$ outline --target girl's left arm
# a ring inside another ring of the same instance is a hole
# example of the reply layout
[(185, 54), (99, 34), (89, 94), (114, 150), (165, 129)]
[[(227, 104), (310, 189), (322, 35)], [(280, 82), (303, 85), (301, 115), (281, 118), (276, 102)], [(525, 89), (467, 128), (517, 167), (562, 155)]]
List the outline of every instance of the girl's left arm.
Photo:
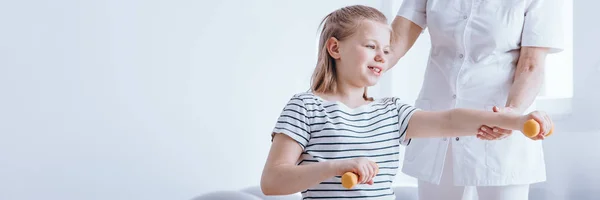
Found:
[[(424, 111), (420, 110), (416, 111), (410, 119), (406, 135), (407, 138), (447, 137), (466, 136), (476, 136), (479, 132), (479, 128), (484, 125), (494, 126), (509, 130), (522, 130), (525, 123), (528, 119), (535, 119), (539, 121), (549, 120), (545, 113), (536, 111), (526, 115), (522, 115), (511, 113), (501, 113), (470, 109), (457, 108), (444, 111)], [(545, 134), (546, 130), (542, 130), (539, 134)]]

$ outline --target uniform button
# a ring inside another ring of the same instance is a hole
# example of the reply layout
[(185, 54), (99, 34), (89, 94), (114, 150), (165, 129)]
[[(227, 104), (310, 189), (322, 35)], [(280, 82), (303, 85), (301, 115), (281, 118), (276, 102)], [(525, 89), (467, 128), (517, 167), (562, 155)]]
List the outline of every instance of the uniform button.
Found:
[(468, 17), (469, 16), (465, 15), (464, 14), (463, 19), (467, 19)]
[(465, 56), (463, 54), (459, 54), (459, 58), (463, 59), (462, 58)]
[(454, 99), (456, 99), (457, 96), (455, 94), (451, 97)]
[(459, 137), (456, 137), (456, 141), (459, 141)]

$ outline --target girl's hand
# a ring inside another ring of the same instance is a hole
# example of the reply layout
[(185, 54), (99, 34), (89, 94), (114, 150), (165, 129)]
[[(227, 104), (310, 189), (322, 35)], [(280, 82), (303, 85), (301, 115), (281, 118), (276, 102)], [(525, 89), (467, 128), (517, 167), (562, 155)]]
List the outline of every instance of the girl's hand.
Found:
[(522, 117), (520, 124), (525, 124), (526, 121), (530, 119), (535, 119), (533, 120), (537, 121), (540, 126), (540, 131), (537, 136), (531, 138), (531, 139), (536, 140), (541, 140), (545, 139), (545, 137), (551, 129), (553, 125), (553, 123), (549, 116), (545, 112), (539, 111), (534, 111)]
[(352, 172), (358, 175), (358, 184), (367, 184), (372, 185), (374, 181), (373, 180), (379, 171), (378, 166), (375, 162), (362, 157), (360, 158), (349, 159), (343, 160), (335, 161), (336, 175), (340, 176), (347, 172)]
[[(479, 139), (486, 140), (494, 140), (503, 139), (511, 135), (513, 130), (509, 130), (496, 127), (491, 127), (484, 125), (482, 127), (481, 125), (479, 132), (477, 136)], [(509, 107), (499, 108), (495, 106), (493, 108), (494, 113), (495, 112), (508, 112), (506, 113), (516, 112), (511, 108)]]

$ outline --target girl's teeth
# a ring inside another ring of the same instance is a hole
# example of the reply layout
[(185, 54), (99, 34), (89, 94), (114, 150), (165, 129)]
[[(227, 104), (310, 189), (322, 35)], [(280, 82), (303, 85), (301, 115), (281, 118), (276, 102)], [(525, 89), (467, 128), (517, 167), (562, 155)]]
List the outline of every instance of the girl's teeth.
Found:
[(380, 73), (381, 71), (381, 69), (379, 68), (374, 67), (370, 67), (368, 68), (377, 73)]

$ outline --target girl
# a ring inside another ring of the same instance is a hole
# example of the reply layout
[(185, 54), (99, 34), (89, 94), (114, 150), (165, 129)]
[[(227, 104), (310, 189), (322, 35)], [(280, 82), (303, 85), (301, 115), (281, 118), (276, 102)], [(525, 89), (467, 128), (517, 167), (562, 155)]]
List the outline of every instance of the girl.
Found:
[[(391, 30), (384, 15), (374, 8), (357, 5), (342, 8), (331, 13), (325, 17), (319, 44), (319, 56), (310, 91), (294, 95), (283, 110), (272, 133), (272, 146), (265, 165), (261, 181), (261, 189), (265, 195), (283, 195), (301, 192), (304, 199), (350, 198), (355, 199), (396, 199), (390, 186), (398, 170), (400, 145), (409, 145), (411, 138), (465, 136), (478, 134), (479, 127), (483, 125), (494, 126), (510, 130), (521, 130), (525, 121), (531, 118), (541, 121), (546, 116), (538, 111), (522, 116), (513, 114), (471, 110), (461, 108), (436, 112), (419, 110), (410, 105), (402, 103), (398, 98), (388, 98), (374, 99), (367, 96), (366, 88), (375, 85), (382, 74), (389, 68), (387, 58), (390, 44)], [(353, 172), (358, 174), (360, 184), (351, 189), (342, 188), (340, 177), (344, 172)]]

